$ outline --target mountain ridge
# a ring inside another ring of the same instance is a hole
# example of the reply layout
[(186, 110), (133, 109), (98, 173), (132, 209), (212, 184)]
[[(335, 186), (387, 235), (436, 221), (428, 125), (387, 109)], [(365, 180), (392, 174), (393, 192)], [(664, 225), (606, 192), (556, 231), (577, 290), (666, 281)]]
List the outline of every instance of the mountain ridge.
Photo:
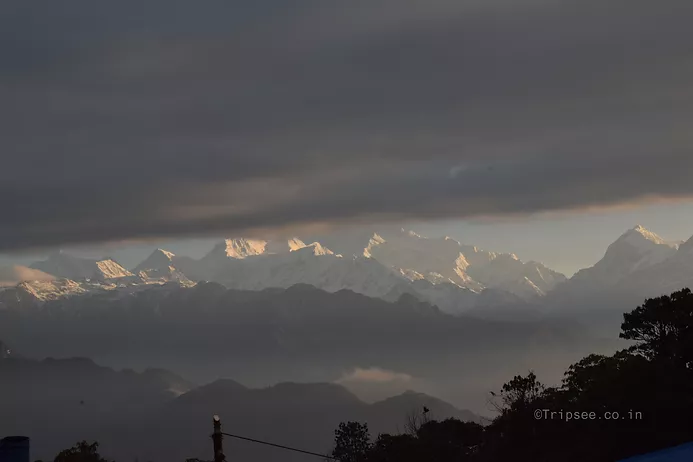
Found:
[[(111, 259), (82, 259), (62, 253), (54, 254), (45, 261), (34, 264), (35, 268), (54, 269), (58, 280), (23, 283), (19, 297), (43, 301), (125, 286), (124, 291), (138, 290), (136, 285), (174, 281), (191, 284), (195, 281), (216, 281), (234, 289), (259, 290), (272, 287), (287, 288), (297, 284), (309, 284), (332, 293), (346, 288), (368, 296), (394, 301), (405, 293), (432, 304), (451, 314), (473, 313), (483, 316), (483, 308), (496, 309), (501, 307), (551, 304), (559, 296), (578, 297), (607, 290), (625, 292), (636, 285), (637, 293), (661, 291), (693, 280), (693, 271), (686, 255), (693, 254), (693, 238), (681, 243), (667, 241), (655, 233), (639, 225), (627, 230), (607, 247), (603, 257), (591, 267), (582, 269), (569, 279), (536, 261), (523, 262), (515, 254), (486, 251), (450, 238), (428, 238), (412, 231), (380, 231), (342, 239), (354, 248), (360, 240), (363, 245), (361, 254), (346, 258), (317, 240), (308, 245), (297, 237), (269, 241), (243, 238), (226, 239), (218, 243), (204, 256), (197, 260), (157, 248), (129, 273)], [(0, 300), (12, 300), (12, 291), (5, 288)], [(96, 277), (91, 281), (83, 282), (92, 271)], [(76, 275), (85, 279), (70, 279), (64, 275)], [(671, 278), (672, 284), (666, 284), (665, 278)]]
[(559, 288), (563, 291), (569, 290), (573, 292), (586, 291), (596, 292), (607, 289), (622, 287), (624, 291), (626, 287), (633, 284), (632, 280), (639, 280), (648, 290), (652, 290), (650, 281), (643, 280), (641, 274), (652, 268), (657, 267), (661, 269), (679, 253), (680, 247), (677, 243), (673, 243), (665, 240), (658, 235), (646, 229), (639, 224), (624, 233), (607, 248), (603, 257), (591, 267), (580, 270), (565, 284)]
[(36, 262), (31, 264), (30, 268), (39, 270), (59, 278), (75, 280), (86, 279), (91, 279), (108, 280), (132, 277), (134, 275), (112, 259), (108, 258), (96, 259), (83, 258), (70, 255), (61, 251), (50, 254), (46, 260)]
[[(408, 414), (428, 406), (436, 417), (482, 421), (481, 417), (436, 398), (420, 393), (400, 395), (384, 401), (371, 404), (364, 403), (344, 387), (334, 383), (309, 383), (281, 382), (268, 387), (250, 388), (230, 379), (220, 379), (199, 387), (167, 370), (149, 369), (139, 373), (125, 368), (119, 371), (99, 365), (87, 358), (47, 359), (41, 360), (2, 358), (0, 362), (0, 396), (12, 396), (12, 400), (0, 400), (0, 411), (5, 418), (0, 421), (0, 434), (22, 433), (31, 435), (33, 457), (46, 460), (79, 438), (99, 441), (101, 453), (117, 460), (127, 460), (132, 457), (161, 461), (203, 455), (209, 452), (207, 435), (212, 414), (220, 414), (225, 430), (276, 442), (320, 449), (327, 453), (332, 442), (332, 432), (342, 420), (366, 421), (374, 431), (394, 431), (398, 425), (403, 425)], [(234, 457), (252, 456), (252, 460), (276, 461), (276, 452), (260, 450), (235, 446), (233, 450)]]

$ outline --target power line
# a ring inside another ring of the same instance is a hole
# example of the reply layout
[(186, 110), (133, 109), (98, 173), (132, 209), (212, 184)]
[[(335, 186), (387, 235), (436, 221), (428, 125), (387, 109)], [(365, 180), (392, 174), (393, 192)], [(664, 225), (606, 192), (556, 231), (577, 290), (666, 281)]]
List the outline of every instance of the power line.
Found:
[(290, 447), (269, 442), (250, 438), (232, 434), (223, 432), (220, 434), (234, 438), (251, 442), (265, 445), (270, 446), (281, 449), (288, 450), (309, 455), (320, 457), (326, 459), (333, 460), (337, 460), (336, 458), (322, 454)]

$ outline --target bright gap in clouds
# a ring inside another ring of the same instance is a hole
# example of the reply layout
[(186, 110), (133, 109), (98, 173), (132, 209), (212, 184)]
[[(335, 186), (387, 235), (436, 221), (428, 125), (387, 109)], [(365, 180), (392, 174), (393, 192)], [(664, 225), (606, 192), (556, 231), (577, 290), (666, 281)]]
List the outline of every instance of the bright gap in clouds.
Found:
[(687, 240), (693, 236), (693, 200), (667, 203), (656, 203), (631, 207), (590, 211), (543, 214), (522, 218), (509, 218), (505, 220), (452, 220), (436, 223), (410, 224), (424, 235), (435, 236), (449, 236), (461, 241), (494, 251), (516, 253), (523, 261), (532, 260), (539, 261), (551, 268), (570, 276), (579, 269), (591, 266), (601, 258), (609, 245), (626, 230), (639, 224), (668, 240)]
[[(427, 237), (438, 237), (449, 236), (463, 243), (494, 251), (514, 253), (523, 261), (536, 260), (555, 270), (570, 276), (579, 269), (591, 266), (601, 258), (609, 245), (628, 229), (640, 224), (668, 240), (686, 240), (693, 236), (693, 200), (679, 202), (659, 203), (621, 208), (548, 214), (492, 220), (452, 220), (433, 222), (416, 222), (402, 223), (402, 227), (413, 230)], [(135, 268), (154, 248), (163, 248), (179, 255), (201, 258), (221, 239), (235, 235), (182, 239), (157, 239), (150, 241), (71, 247), (67, 248), (70, 253), (92, 257), (111, 256), (127, 268)], [(46, 252), (41, 251), (28, 254), (0, 255), (0, 266), (15, 264), (26, 265), (46, 257)], [(363, 225), (364, 231), (378, 231), (379, 225)]]

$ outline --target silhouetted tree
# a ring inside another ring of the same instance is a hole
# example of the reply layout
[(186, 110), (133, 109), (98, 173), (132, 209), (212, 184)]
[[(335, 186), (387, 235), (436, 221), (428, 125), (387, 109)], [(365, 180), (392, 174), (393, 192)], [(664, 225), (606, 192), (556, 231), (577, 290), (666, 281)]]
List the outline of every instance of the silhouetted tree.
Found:
[(427, 423), (431, 421), (429, 414), (429, 411), (425, 406), (422, 411), (417, 410), (411, 412), (407, 414), (404, 426), (405, 433), (412, 435), (416, 435), (420, 428)]
[(335, 432), (335, 446), (332, 452), (332, 456), (336, 458), (341, 462), (364, 462), (371, 447), (369, 430), (367, 425), (356, 422), (339, 423), (339, 427)]
[(664, 359), (689, 368), (693, 365), (693, 294), (690, 289), (684, 289), (669, 295), (646, 300), (644, 304), (629, 313), (624, 314), (620, 337), (629, 340), (634, 340), (636, 344), (633, 349), (651, 360)]
[(531, 370), (527, 376), (523, 376), (517, 375), (509, 382), (503, 385), (499, 394), (502, 404), (502, 410), (513, 411), (518, 411), (526, 408), (531, 405), (534, 401), (541, 397), (546, 388), (542, 383), (538, 381), (536, 374)]
[(85, 441), (81, 441), (71, 448), (61, 451), (54, 460), (54, 462), (109, 462), (99, 455), (98, 450), (99, 443), (97, 442), (89, 443)]
[(449, 419), (441, 422), (430, 420), (420, 425), (414, 433), (410, 432), (396, 435), (380, 434), (373, 444), (365, 444), (366, 439), (365, 426), (354, 422), (342, 423), (336, 433), (334, 457), (341, 461), (394, 462), (453, 461), (468, 461), (475, 460), (483, 441), (483, 428), (480, 424), (464, 422), (454, 419)]

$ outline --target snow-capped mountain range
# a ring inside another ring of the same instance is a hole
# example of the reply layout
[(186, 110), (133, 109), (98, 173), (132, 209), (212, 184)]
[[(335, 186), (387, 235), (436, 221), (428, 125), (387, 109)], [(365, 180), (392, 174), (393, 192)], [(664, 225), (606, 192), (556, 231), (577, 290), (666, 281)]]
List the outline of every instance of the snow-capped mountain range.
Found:
[(198, 260), (157, 249), (130, 272), (112, 259), (89, 260), (58, 252), (30, 267), (55, 276), (54, 280), (25, 281), (10, 290), (4, 288), (0, 294), (0, 302), (15, 299), (43, 301), (98, 291), (113, 291), (127, 293), (156, 284), (172, 283), (190, 285), (199, 280), (215, 281), (233, 289), (258, 290), (269, 288), (287, 288), (296, 284), (309, 284), (329, 292), (336, 292), (345, 289), (368, 296), (393, 301), (406, 294), (435, 305), (449, 314), (460, 314), (491, 306), (540, 304), (548, 293), (576, 294), (597, 293), (602, 290), (647, 291), (652, 295), (693, 284), (693, 238), (686, 242), (668, 242), (639, 225), (625, 233), (609, 246), (603, 258), (592, 267), (581, 270), (570, 279), (538, 262), (522, 262), (515, 254), (497, 253), (462, 244), (451, 238), (427, 238), (410, 231), (374, 233), (357, 246), (358, 237), (348, 238), (348, 247), (362, 249), (358, 253), (345, 256), (318, 242), (307, 244), (299, 238), (272, 241), (242, 238), (225, 239), (214, 246), (208, 254)]
[(434, 284), (449, 282), (476, 292), (480, 292), (488, 288), (502, 290), (526, 299), (544, 295), (559, 283), (565, 281), (567, 277), (536, 262), (522, 263), (515, 254), (500, 254), (479, 249), (474, 246), (463, 245), (451, 238), (429, 239), (410, 231), (392, 235), (386, 239), (376, 233), (364, 250), (364, 255), (373, 258), (387, 266), (399, 269), (405, 277), (412, 279), (424, 279)]

